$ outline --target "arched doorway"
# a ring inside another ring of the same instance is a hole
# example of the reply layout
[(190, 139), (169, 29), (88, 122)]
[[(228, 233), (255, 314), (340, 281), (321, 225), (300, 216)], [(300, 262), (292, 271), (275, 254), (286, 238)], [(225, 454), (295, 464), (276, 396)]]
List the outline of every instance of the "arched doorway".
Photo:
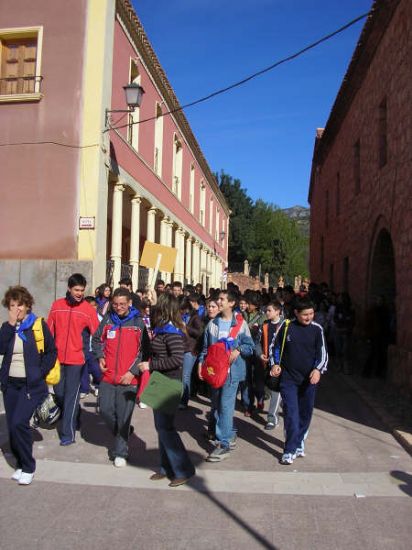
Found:
[(370, 268), (369, 289), (368, 295), (371, 301), (375, 297), (382, 296), (387, 304), (392, 308), (396, 308), (396, 284), (395, 263), (394, 250), (391, 235), (386, 229), (381, 229), (376, 239), (372, 255)]
[(368, 299), (369, 303), (366, 315), (366, 322), (365, 326), (371, 345), (371, 352), (365, 368), (365, 374), (371, 376), (376, 375), (380, 377), (385, 377), (387, 373), (388, 351), (388, 345), (396, 343), (396, 278), (394, 249), (391, 236), (387, 229), (381, 228), (378, 233), (371, 250), (371, 259), (369, 277)]

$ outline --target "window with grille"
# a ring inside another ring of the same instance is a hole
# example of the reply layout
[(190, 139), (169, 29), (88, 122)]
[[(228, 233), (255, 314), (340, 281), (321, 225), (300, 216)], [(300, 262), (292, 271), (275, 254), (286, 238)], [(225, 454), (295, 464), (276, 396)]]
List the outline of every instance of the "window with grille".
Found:
[(1, 53), (0, 68), (0, 100), (9, 97), (14, 100), (22, 99), (26, 96), (40, 93), (40, 86), (42, 78), (40, 71), (41, 43), (42, 30), (40, 27), (33, 29), (0, 29), (0, 49)]

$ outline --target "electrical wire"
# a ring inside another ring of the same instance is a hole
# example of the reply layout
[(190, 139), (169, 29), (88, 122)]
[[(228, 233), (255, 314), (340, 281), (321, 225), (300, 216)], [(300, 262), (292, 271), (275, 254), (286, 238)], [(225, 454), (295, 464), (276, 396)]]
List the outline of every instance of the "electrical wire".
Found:
[(104, 132), (111, 130), (124, 128), (134, 124), (142, 124), (146, 122), (154, 120), (162, 116), (170, 115), (201, 103), (227, 92), (244, 84), (259, 76), (260, 76), (274, 69), (281, 65), (293, 60), (326, 41), (349, 28), (361, 20), (367, 17), (370, 13), (364, 13), (334, 31), (312, 43), (300, 50), (282, 59), (275, 62), (269, 66), (252, 74), (237, 82), (209, 94), (208, 95), (171, 110), (165, 112), (160, 115), (133, 122), (132, 123), (119, 126), (109, 126)]
[(37, 142), (28, 142), (6, 143), (0, 143), (0, 147), (5, 146), (9, 146), (32, 145), (40, 145), (49, 144), (59, 146), (76, 149), (81, 149), (90, 148), (98, 146), (100, 146), (101, 145), (97, 143), (88, 145), (82, 145), (84, 146), (51, 141), (41, 141)]

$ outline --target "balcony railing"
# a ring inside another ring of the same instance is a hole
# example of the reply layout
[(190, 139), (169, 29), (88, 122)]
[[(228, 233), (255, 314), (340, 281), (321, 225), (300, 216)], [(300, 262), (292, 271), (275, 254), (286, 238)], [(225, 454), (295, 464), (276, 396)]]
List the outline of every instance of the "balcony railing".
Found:
[(43, 78), (42, 76), (33, 76), (15, 77), (10, 76), (5, 78), (0, 78), (0, 95), (11, 95), (24, 94), (41, 93), (41, 85)]

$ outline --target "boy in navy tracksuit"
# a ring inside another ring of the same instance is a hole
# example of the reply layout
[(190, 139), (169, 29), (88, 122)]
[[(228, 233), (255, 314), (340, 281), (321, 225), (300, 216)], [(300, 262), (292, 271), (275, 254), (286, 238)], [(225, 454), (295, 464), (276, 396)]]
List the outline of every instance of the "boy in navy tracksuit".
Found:
[[(296, 300), (294, 312), (296, 317), (289, 325), (283, 324), (279, 331), (272, 350), (272, 361), (271, 376), (281, 376), (280, 391), (283, 403), (285, 435), (284, 453), (280, 462), (284, 464), (292, 464), (296, 457), (305, 456), (304, 445), (311, 419), (315, 400), (316, 388), (322, 374), (326, 371), (328, 358), (324, 335), (322, 327), (313, 321), (314, 313), (314, 307), (312, 302), (305, 298)], [(284, 349), (281, 357), (281, 348), (284, 341)]]

